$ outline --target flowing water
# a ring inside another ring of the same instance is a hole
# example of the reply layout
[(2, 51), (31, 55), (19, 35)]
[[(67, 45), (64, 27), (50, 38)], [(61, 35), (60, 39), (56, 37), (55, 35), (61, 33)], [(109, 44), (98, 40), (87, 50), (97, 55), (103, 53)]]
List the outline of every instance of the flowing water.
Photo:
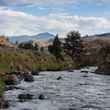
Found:
[[(30, 83), (25, 82), (23, 81), (18, 85), (16, 86), (23, 88), (24, 90), (17, 89), (6, 91), (5, 94), (6, 99), (9, 100), (11, 106), (10, 107), (8, 110), (110, 110), (110, 76), (98, 75), (90, 72), (95, 70), (93, 69), (95, 68), (90, 68), (88, 69), (89, 73), (82, 73), (81, 70), (76, 70), (73, 72), (64, 71), (60, 72), (41, 72), (39, 76), (34, 76), (35, 80), (34, 82)], [(28, 100), (24, 102), (19, 102), (17, 96), (22, 93), (30, 93), (34, 95), (33, 99), (32, 100)], [(45, 100), (39, 100), (38, 98), (39, 94), (44, 94), (45, 96)], [(57, 76), (58, 77), (61, 76), (62, 78), (61, 80), (57, 80)]]

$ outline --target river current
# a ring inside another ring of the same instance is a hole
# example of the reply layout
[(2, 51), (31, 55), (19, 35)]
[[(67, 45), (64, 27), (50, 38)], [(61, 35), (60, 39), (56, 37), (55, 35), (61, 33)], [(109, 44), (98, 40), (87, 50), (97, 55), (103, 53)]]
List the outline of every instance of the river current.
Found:
[[(74, 72), (63, 71), (59, 72), (40, 72), (40, 75), (38, 76), (34, 76), (35, 81), (31, 83), (26, 83), (28, 82), (21, 81), (21, 83), (16, 86), (24, 89), (18, 89), (10, 90), (6, 91), (4, 95), (7, 100), (9, 100), (10, 104), (10, 108), (6, 110), (110, 110), (110, 76), (103, 75), (99, 75), (92, 73), (97, 68), (91, 67), (87, 69), (82, 69), (90, 72), (86, 73), (80, 71), (82, 70), (74, 70)], [(34, 96), (32, 100), (28, 100), (24, 102), (19, 102), (18, 98), (17, 98), (20, 93), (29, 93), (34, 95)], [(39, 100), (38, 98), (39, 94), (43, 94), (45, 95), (45, 99), (43, 100)], [(57, 79), (60, 75), (62, 78), (61, 80), (57, 80)]]

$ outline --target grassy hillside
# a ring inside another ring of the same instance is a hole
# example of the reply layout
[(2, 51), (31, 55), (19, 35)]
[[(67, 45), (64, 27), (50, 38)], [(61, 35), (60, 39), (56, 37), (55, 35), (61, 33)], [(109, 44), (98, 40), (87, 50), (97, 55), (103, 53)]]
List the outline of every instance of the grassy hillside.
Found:
[(19, 71), (23, 71), (40, 70), (61, 70), (66, 69), (71, 67), (75, 67), (74, 63), (70, 57), (66, 55), (63, 55), (64, 59), (63, 61), (59, 59), (56, 59), (55, 56), (52, 55), (47, 53), (42, 53), (44, 52), (40, 53), (35, 51), (29, 50), (16, 49), (6, 48), (0, 48), (0, 72), (6, 72), (18, 70)]

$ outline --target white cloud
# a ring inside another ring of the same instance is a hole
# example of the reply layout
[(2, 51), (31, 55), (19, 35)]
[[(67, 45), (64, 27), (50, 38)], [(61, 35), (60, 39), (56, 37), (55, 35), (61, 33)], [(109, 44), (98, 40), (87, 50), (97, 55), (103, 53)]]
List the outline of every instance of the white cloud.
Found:
[(21, 12), (11, 10), (7, 9), (0, 9), (0, 34), (9, 35), (7, 36), (16, 35), (29, 35), (38, 34), (40, 32), (46, 32), (46, 31), (54, 33), (66, 33), (72, 30), (78, 30), (83, 34), (92, 34), (106, 32), (110, 30), (110, 21), (108, 19), (100, 17), (91, 17), (75, 16), (77, 15), (71, 16), (67, 14), (59, 13), (54, 14), (50, 14), (46, 16), (35, 16)]

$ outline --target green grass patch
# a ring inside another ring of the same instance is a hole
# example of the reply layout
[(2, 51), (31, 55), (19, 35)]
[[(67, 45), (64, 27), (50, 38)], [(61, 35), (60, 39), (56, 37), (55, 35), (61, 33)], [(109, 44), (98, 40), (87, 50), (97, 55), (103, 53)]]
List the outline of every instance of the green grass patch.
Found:
[(6, 64), (0, 63), (0, 70), (2, 71), (6, 70), (4, 71), (10, 71), (10, 69), (9, 64)]

